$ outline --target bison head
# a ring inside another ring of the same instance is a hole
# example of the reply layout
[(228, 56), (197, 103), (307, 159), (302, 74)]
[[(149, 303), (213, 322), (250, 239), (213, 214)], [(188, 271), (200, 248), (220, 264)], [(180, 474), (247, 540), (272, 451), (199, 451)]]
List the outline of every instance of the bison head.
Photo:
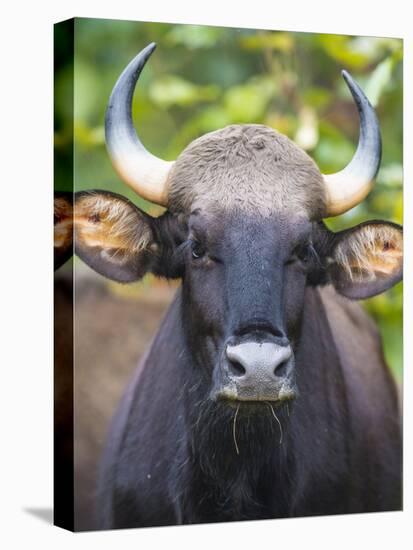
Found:
[(278, 405), (296, 396), (294, 356), (300, 341), (300, 323), (304, 306), (306, 286), (331, 284), (343, 295), (357, 300), (381, 293), (402, 278), (402, 235), (400, 226), (379, 221), (369, 222), (339, 233), (331, 233), (322, 221), (324, 217), (340, 214), (358, 204), (369, 192), (380, 163), (381, 151), (380, 131), (375, 113), (360, 87), (347, 73), (343, 75), (356, 103), (360, 119), (360, 136), (357, 150), (350, 164), (336, 175), (322, 175), (313, 160), (289, 139), (268, 127), (260, 125), (234, 125), (203, 136), (191, 143), (174, 162), (166, 162), (155, 157), (144, 148), (133, 127), (131, 112), (133, 92), (142, 69), (155, 47), (152, 43), (127, 66), (114, 87), (106, 115), (106, 140), (110, 156), (118, 173), (140, 196), (167, 207), (167, 211), (159, 218), (152, 218), (123, 197), (103, 191), (80, 192), (76, 195), (74, 216), (77, 254), (94, 269), (105, 276), (121, 282), (135, 281), (148, 272), (168, 278), (183, 278), (182, 324), (196, 365), (212, 399), (231, 403), (267, 401)]

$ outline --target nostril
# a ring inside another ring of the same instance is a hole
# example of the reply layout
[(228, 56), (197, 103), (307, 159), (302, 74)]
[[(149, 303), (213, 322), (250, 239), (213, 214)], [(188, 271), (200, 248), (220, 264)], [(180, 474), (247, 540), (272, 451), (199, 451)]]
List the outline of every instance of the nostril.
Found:
[(278, 364), (274, 369), (274, 375), (278, 377), (284, 377), (286, 374), (288, 362), (288, 359)]
[(237, 361), (232, 360), (228, 360), (229, 367), (229, 371), (235, 376), (240, 377), (244, 376), (246, 373), (246, 369)]

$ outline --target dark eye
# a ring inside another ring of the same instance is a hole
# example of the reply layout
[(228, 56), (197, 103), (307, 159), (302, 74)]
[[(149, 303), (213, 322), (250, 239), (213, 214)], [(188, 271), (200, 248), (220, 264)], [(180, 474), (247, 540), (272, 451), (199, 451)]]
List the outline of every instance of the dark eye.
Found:
[(311, 260), (312, 254), (312, 245), (310, 244), (303, 244), (305, 245), (300, 245), (296, 250), (295, 254), (300, 261), (304, 263), (306, 263)]
[(290, 258), (287, 263), (290, 264), (296, 262), (298, 259), (302, 264), (306, 264), (314, 257), (315, 251), (311, 243), (305, 243), (299, 245), (294, 249), (292, 254)]
[(198, 242), (197, 241), (193, 241), (192, 244), (192, 256), (195, 260), (196, 259), (202, 258), (205, 254), (205, 247)]

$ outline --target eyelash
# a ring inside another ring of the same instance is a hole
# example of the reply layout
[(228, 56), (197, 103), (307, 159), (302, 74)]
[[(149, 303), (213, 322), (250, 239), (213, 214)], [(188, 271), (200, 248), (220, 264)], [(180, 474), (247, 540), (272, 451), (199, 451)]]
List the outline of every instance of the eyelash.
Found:
[(319, 264), (320, 264), (320, 258), (316, 250), (311, 242), (304, 245), (300, 245), (296, 247), (288, 263), (291, 263), (296, 259), (298, 259), (305, 264), (308, 264), (312, 260)]
[[(191, 251), (191, 255), (194, 260), (198, 260), (202, 258), (205, 254), (206, 250), (199, 242), (192, 238), (190, 238), (185, 241), (177, 248), (175, 252), (177, 259), (182, 259), (186, 252), (189, 247)], [(196, 250), (199, 248), (199, 251)]]
[(191, 240), (191, 251), (193, 259), (198, 260), (196, 259), (201, 259), (205, 254), (205, 248), (198, 242), (194, 240)]

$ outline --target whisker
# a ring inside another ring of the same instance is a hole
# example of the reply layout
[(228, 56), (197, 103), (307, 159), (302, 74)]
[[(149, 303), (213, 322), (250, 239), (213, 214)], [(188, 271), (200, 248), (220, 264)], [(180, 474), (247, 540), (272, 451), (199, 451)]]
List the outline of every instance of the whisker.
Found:
[(233, 438), (237, 455), (239, 455), (239, 448), (237, 443), (236, 434), (236, 422), (239, 409), (239, 406), (241, 405), (238, 404), (236, 411), (234, 415), (233, 426)]
[(277, 422), (279, 426), (280, 432), (280, 442), (279, 440), (280, 445), (282, 444), (283, 440), (283, 432), (281, 423), (274, 410), (272, 405), (268, 402), (266, 402), (267, 404), (270, 408), (273, 416)]

